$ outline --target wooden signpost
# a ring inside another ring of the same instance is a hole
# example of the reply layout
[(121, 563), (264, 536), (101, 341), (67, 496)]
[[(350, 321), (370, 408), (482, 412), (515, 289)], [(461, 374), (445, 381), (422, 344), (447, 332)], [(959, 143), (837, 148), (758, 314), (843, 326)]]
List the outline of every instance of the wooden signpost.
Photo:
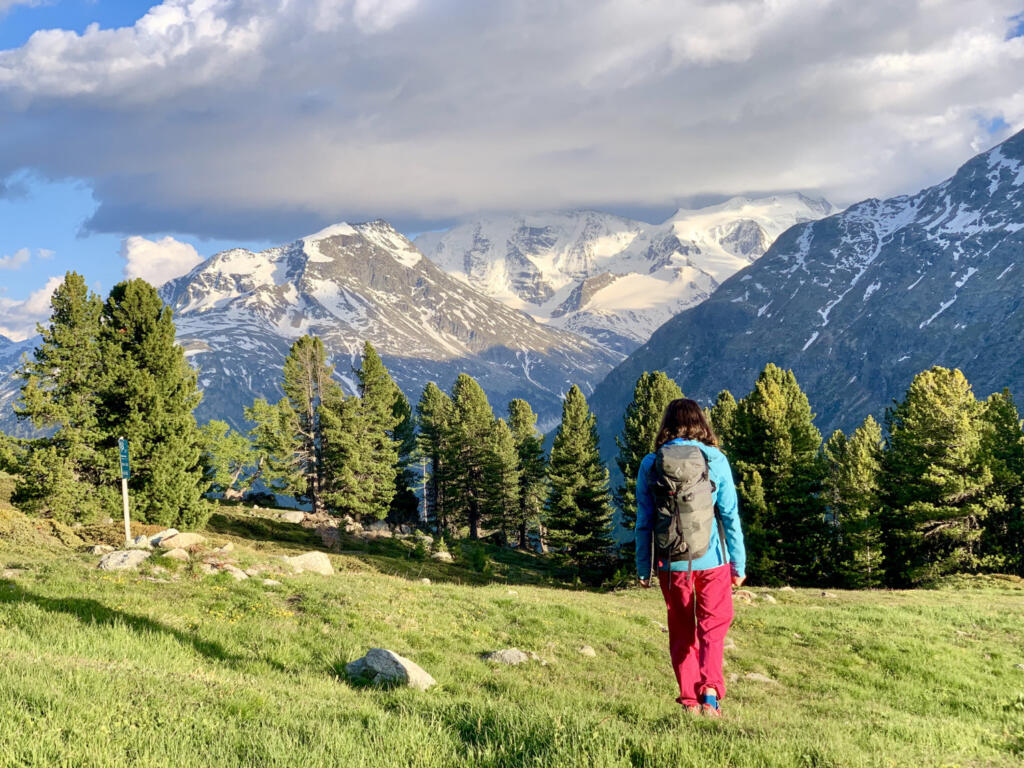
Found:
[(128, 481), (130, 474), (129, 445), (126, 438), (122, 437), (118, 441), (118, 445), (120, 458), (121, 480), (123, 503), (123, 509), (126, 545), (131, 543), (128, 489)]

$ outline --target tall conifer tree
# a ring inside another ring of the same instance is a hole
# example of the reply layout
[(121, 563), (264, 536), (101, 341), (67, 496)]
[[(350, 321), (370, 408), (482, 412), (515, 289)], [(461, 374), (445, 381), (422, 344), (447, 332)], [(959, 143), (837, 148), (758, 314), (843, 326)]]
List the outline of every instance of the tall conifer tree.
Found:
[(585, 569), (602, 566), (610, 553), (612, 513), (608, 471), (600, 459), (596, 421), (579, 387), (574, 385), (569, 391), (563, 403), (562, 419), (553, 442), (548, 468), (550, 488), (546, 506), (548, 534), (551, 545), (575, 567), (578, 577)]
[(862, 425), (848, 438), (838, 429), (825, 444), (824, 451), (827, 466), (823, 491), (830, 516), (837, 531), (837, 574), (844, 585), (850, 588), (872, 588), (881, 586), (885, 580), (882, 567), (880, 478), (883, 444), (881, 426), (869, 415)]
[[(821, 436), (814, 424), (810, 405), (792, 373), (769, 363), (758, 378), (753, 391), (738, 404), (734, 422), (730, 455), (740, 476), (746, 478), (755, 470), (760, 477), (764, 503), (763, 540), (751, 542), (761, 547), (765, 572), (751, 571), (753, 577), (766, 582), (793, 581), (810, 583), (820, 579), (830, 567), (826, 553), (828, 548), (821, 491), (823, 468), (820, 456)], [(749, 484), (745, 481), (740, 485), (742, 510), (756, 501), (743, 495)]]
[(374, 481), (379, 475), (368, 465), (373, 457), (366, 447), (371, 444), (363, 407), (359, 397), (345, 395), (340, 387), (333, 387), (326, 392), (320, 407), (320, 421), (323, 434), (323, 457), (325, 481), (325, 501), (336, 513), (356, 517), (380, 517), (380, 509), (376, 506)]
[(293, 344), (285, 361), (283, 372), (283, 387), (290, 411), (294, 415), (291, 421), (293, 430), (292, 451), (298, 462), (303, 480), (298, 497), (309, 502), (314, 515), (323, 515), (326, 511), (323, 495), (325, 483), (325, 470), (323, 462), (323, 437), (320, 418), (322, 402), (327, 391), (338, 386), (332, 379), (333, 369), (327, 362), (324, 346), (321, 339), (316, 336), (307, 335), (300, 338)]
[(428, 521), (434, 521), (439, 532), (447, 530), (449, 519), (446, 502), (447, 498), (446, 461), (450, 451), (450, 441), (451, 421), (454, 407), (450, 397), (433, 382), (429, 382), (424, 389), (417, 407), (419, 431), (417, 438), (418, 451), (429, 463), (426, 486), (426, 501)]
[(543, 508), (545, 492), (546, 466), (543, 448), (543, 437), (536, 431), (537, 417), (527, 401), (520, 399), (514, 399), (508, 404), (509, 424), (516, 447), (519, 461), (520, 477), (518, 499), (517, 543), (520, 548), (529, 548), (528, 532), (531, 522), (538, 522)]
[(212, 420), (200, 427), (200, 440), (206, 471), (206, 477), (211, 490), (222, 493), (226, 499), (236, 499), (241, 497), (244, 490), (250, 486), (256, 470), (258, 458), (248, 437), (231, 428), (226, 422), (219, 420)]
[(116, 284), (104, 305), (100, 339), (101, 354), (105, 369), (99, 394), (100, 426), (106, 436), (103, 446), (112, 466), (116, 463), (115, 447), (118, 435), (130, 439), (133, 470), (129, 485), (135, 500), (134, 513), (139, 521), (193, 528), (203, 526), (211, 510), (203, 497), (206, 487), (200, 437), (193, 412), (201, 400), (196, 373), (187, 362), (183, 348), (176, 344), (172, 311), (164, 305), (155, 288), (143, 280), (137, 279)]
[(83, 276), (69, 271), (51, 298), (51, 315), (48, 325), (38, 327), (41, 339), (32, 356), (18, 372), (24, 380), (21, 392), (22, 402), (15, 409), (19, 419), (29, 420), (37, 430), (53, 431), (50, 437), (34, 441), (22, 457), (26, 463), (15, 491), (14, 501), (26, 511), (48, 514), (66, 521), (93, 519), (113, 505), (116, 480), (110, 469), (110, 462), (102, 453), (105, 441), (99, 422), (97, 397), (102, 369), (99, 342), (102, 301), (87, 289)]
[(486, 519), (488, 526), (500, 531), (503, 543), (510, 541), (519, 521), (519, 509), (520, 471), (519, 458), (513, 434), (505, 420), (499, 418), (494, 422), (488, 445), (490, 455), (485, 479), (486, 501)]
[[(411, 412), (404, 415), (401, 411), (401, 403), (404, 398), (377, 352), (370, 342), (365, 342), (360, 368), (355, 371), (358, 378), (363, 413), (365, 462), (364, 466), (371, 489), (375, 517), (383, 518), (387, 515), (396, 493), (396, 478), (400, 475), (399, 451), (406, 438), (405, 433), (396, 437), (396, 431), (405, 416), (411, 417)], [(411, 423), (407, 429), (411, 436)]]
[(618, 448), (617, 465), (623, 477), (623, 482), (615, 491), (615, 500), (621, 513), (620, 524), (631, 532), (635, 527), (637, 507), (635, 498), (637, 473), (644, 457), (655, 450), (655, 442), (663, 414), (669, 402), (683, 396), (677, 383), (661, 370), (641, 374), (634, 386), (633, 396), (625, 411), (623, 431), (615, 440)]
[(982, 461), (991, 471), (993, 477), (992, 494), (1003, 497), (1006, 505), (1001, 509), (992, 511), (986, 521), (982, 543), (985, 569), (1024, 575), (1024, 436), (1020, 414), (1008, 389), (987, 398), (982, 411)]
[(486, 485), (488, 469), (491, 461), (490, 441), (493, 431), (494, 415), (485, 393), (477, 382), (466, 374), (459, 374), (452, 392), (452, 415), (450, 420), (448, 454), (445, 459), (446, 464), (445, 481), (448, 492), (446, 498), (447, 507), (453, 517), (468, 526), (470, 539), (479, 539), (480, 524), (487, 505)]
[(993, 473), (982, 461), (982, 441), (981, 408), (961, 371), (934, 367), (915, 376), (904, 399), (887, 412), (888, 446), (884, 462), (885, 516), (885, 565), (889, 582), (896, 587), (919, 584), (948, 573), (976, 570), (980, 563), (979, 541), (983, 524), (990, 511), (1003, 507), (1005, 500), (992, 494)]

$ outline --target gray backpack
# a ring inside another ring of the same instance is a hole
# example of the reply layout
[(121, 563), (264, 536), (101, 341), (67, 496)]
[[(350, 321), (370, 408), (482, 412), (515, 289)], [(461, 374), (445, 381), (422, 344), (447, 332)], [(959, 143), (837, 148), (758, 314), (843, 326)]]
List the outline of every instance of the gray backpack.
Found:
[[(665, 564), (685, 560), (691, 562), (705, 555), (709, 546), (712, 528), (717, 520), (714, 498), (715, 485), (710, 479), (707, 458), (698, 446), (683, 444), (665, 444), (657, 451), (652, 473), (652, 489), (655, 503), (654, 544), (656, 560)], [(719, 520), (719, 529), (724, 561), (728, 562), (724, 537)]]

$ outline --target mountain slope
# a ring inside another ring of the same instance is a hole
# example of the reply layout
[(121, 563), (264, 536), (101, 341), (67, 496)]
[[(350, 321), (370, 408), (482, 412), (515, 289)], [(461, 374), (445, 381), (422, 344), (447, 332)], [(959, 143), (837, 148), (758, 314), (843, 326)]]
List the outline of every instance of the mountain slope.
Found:
[(644, 342), (657, 327), (682, 310), (707, 298), (721, 282), (759, 257), (782, 231), (797, 223), (816, 219), (835, 211), (829, 203), (796, 194), (756, 199), (734, 198), (722, 204), (698, 210), (682, 209), (659, 226), (594, 211), (581, 211), (481, 217), (445, 232), (420, 234), (415, 243), (436, 264), (455, 277), (548, 325), (580, 333), (609, 348), (626, 354)]
[(951, 179), (916, 194), (880, 201), (872, 198), (820, 221), (799, 225), (785, 232), (758, 261), (724, 283), (706, 302), (673, 318), (604, 380), (592, 399), (601, 421), (605, 453), (612, 451), (611, 437), (621, 427), (622, 409), (640, 372), (660, 368), (676, 378), (686, 394), (708, 402), (724, 387), (740, 396), (750, 389), (760, 369), (769, 361), (794, 369), (826, 431), (835, 427), (851, 428), (870, 412), (879, 417), (893, 398), (901, 396), (916, 372), (934, 365), (961, 367), (981, 396), (1006, 386), (1024, 395), (1024, 131), (964, 164)]
[(379, 221), (352, 226), (341, 224), (296, 242), (259, 253), (238, 249), (221, 252), (160, 290), (165, 301), (174, 309), (179, 341), (199, 370), (204, 399), (196, 414), (201, 421), (217, 416), (239, 424), (243, 408), (257, 396), (280, 398), (281, 367), (291, 342), (306, 332), (321, 335), (346, 389), (354, 392), (356, 383), (351, 371), (357, 364), (364, 340), (373, 342), (401, 387), (414, 404), (429, 379), (446, 388), (463, 371), (478, 378), (498, 410), (512, 397), (527, 397), (549, 425), (558, 417), (561, 394), (575, 381), (589, 390), (620, 358), (578, 336), (541, 326), (525, 315), (479, 293), (438, 269), (387, 223)]

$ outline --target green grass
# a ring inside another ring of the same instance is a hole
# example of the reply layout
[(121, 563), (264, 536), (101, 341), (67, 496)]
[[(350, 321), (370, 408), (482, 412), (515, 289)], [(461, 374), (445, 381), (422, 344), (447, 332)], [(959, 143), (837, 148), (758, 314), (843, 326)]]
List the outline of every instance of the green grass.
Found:
[[(129, 575), (97, 571), (95, 558), (49, 537), (28, 548), (0, 529), (0, 565), (25, 571), (0, 579), (0, 765), (11, 766), (804, 766), (1019, 766), (1024, 760), (1024, 669), (1024, 588), (1013, 580), (960, 581), (954, 588), (909, 592), (774, 592), (779, 604), (738, 605), (726, 673), (764, 672), (779, 681), (778, 687), (741, 679), (730, 686), (723, 721), (686, 718), (675, 703), (661, 600), (656, 591), (603, 593), (545, 586), (553, 573), (538, 558), (488, 550), (495, 559), (491, 581), (464, 566), (412, 560), (400, 542), (381, 542), (332, 557), (337, 575), (282, 577), (282, 587), (195, 575), (188, 566), (153, 572), (154, 562)], [(211, 543), (234, 542), (240, 564), (273, 563), (274, 557), (317, 546), (308, 531), (226, 508), (211, 520)], [(373, 646), (387, 647), (416, 661), (440, 682), (431, 692), (354, 687), (344, 680), (343, 666)], [(496, 669), (483, 660), (483, 653), (512, 646), (537, 652), (546, 663)], [(576, 649), (586, 643), (597, 649), (597, 658), (582, 657)], [(88, 528), (81, 537), (92, 542), (99, 532)]]

